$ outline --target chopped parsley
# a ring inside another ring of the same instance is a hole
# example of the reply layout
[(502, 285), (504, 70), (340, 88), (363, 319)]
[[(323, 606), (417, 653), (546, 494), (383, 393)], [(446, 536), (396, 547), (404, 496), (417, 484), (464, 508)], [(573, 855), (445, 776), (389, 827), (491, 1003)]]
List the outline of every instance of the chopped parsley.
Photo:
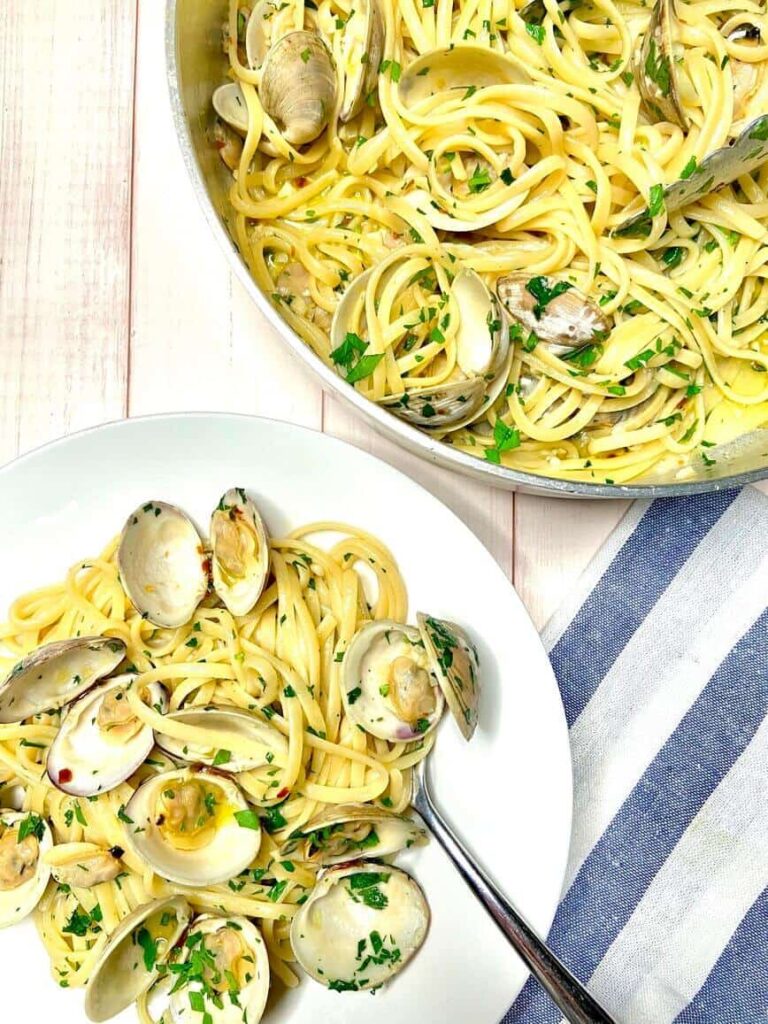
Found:
[(565, 281), (558, 281), (550, 288), (547, 278), (543, 276), (537, 276), (532, 278), (527, 282), (526, 289), (536, 300), (533, 310), (535, 318), (539, 320), (550, 303), (559, 296), (573, 287), (572, 283)]

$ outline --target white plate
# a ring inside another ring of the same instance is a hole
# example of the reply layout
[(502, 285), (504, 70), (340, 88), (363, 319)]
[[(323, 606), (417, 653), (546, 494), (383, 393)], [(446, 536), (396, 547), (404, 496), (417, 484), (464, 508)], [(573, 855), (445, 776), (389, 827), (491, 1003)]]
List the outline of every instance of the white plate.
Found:
[[(517, 595), (489, 553), (455, 515), (408, 478), (364, 452), (327, 436), (282, 423), (241, 416), (199, 414), (148, 418), (112, 424), (51, 444), (0, 470), (0, 536), (3, 540), (3, 567), (0, 576), (0, 612), (22, 591), (59, 579), (72, 562), (97, 552), (122, 525), (128, 511), (150, 497), (175, 502), (203, 523), (222, 492), (233, 485), (246, 487), (257, 499), (274, 534), (313, 520), (336, 519), (359, 525), (379, 536), (394, 552), (408, 585), (411, 618), (420, 609), (464, 623), (478, 642), (485, 688), (478, 731), (468, 746), (448, 720), (442, 725), (434, 757), (438, 801), (469, 845), (540, 932), (546, 932), (554, 914), (565, 867), (570, 832), (571, 774), (566, 725), (554, 677), (538, 636)], [(434, 842), (402, 859), (422, 883), (434, 913), (425, 948), (394, 983), (375, 994), (334, 994), (306, 979), (295, 992), (273, 999), (264, 1024), (323, 1022), (327, 1024), (418, 1024), (497, 1024), (521, 987), (526, 971)], [(4, 1018), (22, 1020), (32, 1007), (34, 1018), (76, 1024), (85, 1022), (80, 995), (60, 990), (50, 977), (46, 956), (30, 923), (0, 933), (2, 971)]]

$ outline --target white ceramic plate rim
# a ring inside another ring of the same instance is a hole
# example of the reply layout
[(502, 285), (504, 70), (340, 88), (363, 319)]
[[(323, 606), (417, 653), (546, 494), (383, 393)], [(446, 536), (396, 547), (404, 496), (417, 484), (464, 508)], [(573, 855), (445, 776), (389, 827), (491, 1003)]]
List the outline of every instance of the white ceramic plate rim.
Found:
[[(188, 413), (127, 419), (82, 431), (29, 452), (0, 469), (0, 525), (10, 549), (6, 582), (0, 582), (0, 613), (12, 595), (59, 576), (72, 560), (92, 554), (119, 528), (134, 502), (107, 523), (101, 506), (134, 489), (141, 468), (138, 444), (151, 438), (151, 478), (183, 437), (212, 450), (230, 475), (224, 486), (244, 485), (259, 495), (259, 481), (273, 477), (277, 491), (282, 487), (291, 526), (321, 517), (316, 514), (298, 515), (297, 507), (338, 503), (335, 517), (374, 531), (396, 551), (406, 580), (435, 614), (449, 614), (444, 604), (453, 576), (440, 580), (443, 561), (426, 564), (422, 546), (437, 538), (468, 568), (466, 580), (456, 580), (453, 601), (463, 612), (455, 617), (476, 631), (489, 681), (479, 739), (467, 748), (449, 725), (443, 726), (435, 758), (438, 798), (482, 860), (540, 932), (548, 930), (558, 902), (570, 838), (571, 776), (567, 730), (554, 676), (537, 634), (518, 597), (489, 553), (454, 513), (408, 477), (358, 448), (304, 427), (236, 414)], [(328, 1024), (351, 1024), (363, 1009), (369, 1023), (421, 1024), (425, 1013), (448, 1024), (466, 1024), (470, 1007), (472, 1024), (496, 1024), (526, 979), (526, 971), (463, 886), (435, 843), (402, 861), (421, 881), (433, 906), (433, 925), (425, 948), (399, 979), (372, 999), (366, 994), (340, 997), (308, 982), (269, 1008), (264, 1024), (321, 1019)], [(0, 933), (0, 953), (5, 969), (26, 982), (11, 991), (37, 994), (40, 1008), (57, 1016), (65, 1024), (80, 1024), (85, 1019), (78, 998), (65, 998), (49, 979), (45, 954), (27, 924), (20, 943), (14, 929)], [(194, 475), (210, 468), (212, 457), (196, 468), (197, 450), (181, 461), (181, 447), (162, 493), (151, 487), (142, 496), (178, 500), (204, 525), (201, 509), (175, 495), (185, 489), (214, 506), (220, 484)], [(89, 496), (87, 488), (77, 495), (89, 508), (87, 528), (66, 498), (66, 486), (88, 476), (85, 455), (106, 445), (113, 455), (111, 491)], [(7, 531), (16, 502), (30, 508), (29, 493), (16, 491), (32, 473), (44, 496), (30, 506), (43, 514)], [(413, 513), (429, 520), (429, 538), (419, 542), (395, 525)], [(47, 575), (18, 554), (32, 539), (41, 544)], [(70, 533), (87, 530), (95, 537), (85, 549), (71, 550)], [(466, 779), (477, 781), (490, 766), (492, 783), (473, 793)], [(62, 496), (50, 496), (57, 474), (67, 474)], [(231, 436), (237, 439), (225, 455), (215, 443)], [(499, 769), (520, 783), (504, 789)], [(470, 763), (474, 774), (458, 774), (457, 765)], [(381, 522), (384, 502), (392, 502), (388, 520)], [(490, 647), (487, 622), (496, 618)], [(439, 970), (439, 990), (431, 983)], [(27, 579), (16, 568), (21, 559)]]

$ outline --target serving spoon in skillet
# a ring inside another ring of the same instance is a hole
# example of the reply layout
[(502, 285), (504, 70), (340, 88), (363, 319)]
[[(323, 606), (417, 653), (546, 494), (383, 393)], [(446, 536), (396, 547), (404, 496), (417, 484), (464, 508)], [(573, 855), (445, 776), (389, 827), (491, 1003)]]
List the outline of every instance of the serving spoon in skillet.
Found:
[(542, 985), (565, 1018), (571, 1024), (617, 1024), (614, 1020), (537, 935), (463, 844), (437, 808), (429, 786), (428, 758), (421, 761), (413, 770), (413, 786), (412, 803), (431, 833), (443, 848), (463, 879), (506, 937), (537, 981)]

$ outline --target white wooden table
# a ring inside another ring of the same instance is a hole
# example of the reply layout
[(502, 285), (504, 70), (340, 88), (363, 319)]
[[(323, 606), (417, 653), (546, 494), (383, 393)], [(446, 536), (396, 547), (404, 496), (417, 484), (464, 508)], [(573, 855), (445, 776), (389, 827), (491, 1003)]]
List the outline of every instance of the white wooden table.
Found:
[(624, 511), (624, 502), (573, 502), (507, 494), (429, 466), (381, 439), (320, 388), (312, 374), (289, 355), (236, 281), (205, 222), (186, 176), (171, 123), (164, 68), (162, 0), (47, 0), (42, 7), (27, 0), (0, 0), (0, 462), (66, 433), (118, 418), (168, 411), (225, 410), (290, 420), (342, 437), (403, 469), (450, 505), (483, 540), (512, 579), (538, 625), (543, 624)]

